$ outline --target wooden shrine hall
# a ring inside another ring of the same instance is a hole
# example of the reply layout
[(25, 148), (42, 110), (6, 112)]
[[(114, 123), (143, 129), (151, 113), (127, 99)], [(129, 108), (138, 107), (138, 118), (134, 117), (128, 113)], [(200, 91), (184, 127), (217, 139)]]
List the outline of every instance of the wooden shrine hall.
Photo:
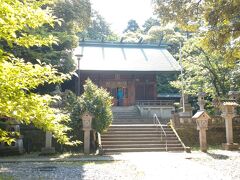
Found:
[(83, 85), (86, 79), (89, 78), (97, 85), (108, 90), (114, 98), (114, 105), (119, 106), (129, 106), (134, 105), (141, 100), (156, 100), (157, 96), (157, 88), (156, 75), (163, 72), (173, 72), (180, 71), (180, 67), (178, 63), (168, 51), (165, 46), (161, 46), (137, 43), (139, 44), (100, 42), (84, 42), (80, 42), (80, 46), (75, 49), (73, 54), (83, 56), (79, 58), (74, 57), (80, 74), (80, 88), (82, 94), (83, 90)]

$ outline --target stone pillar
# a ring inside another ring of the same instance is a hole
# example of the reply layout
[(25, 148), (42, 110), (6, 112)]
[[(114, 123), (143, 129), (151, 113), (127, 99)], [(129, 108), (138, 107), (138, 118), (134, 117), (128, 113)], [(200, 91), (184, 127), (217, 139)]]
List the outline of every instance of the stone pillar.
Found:
[(196, 120), (197, 126), (197, 130), (199, 130), (199, 138), (200, 146), (200, 150), (204, 152), (207, 152), (207, 144), (206, 131), (208, 128), (208, 121), (210, 118), (208, 114), (204, 111), (198, 111), (192, 118)]
[(86, 112), (81, 116), (81, 117), (83, 125), (84, 137), (84, 153), (89, 154), (90, 152), (90, 132), (92, 129), (92, 120), (93, 116), (90, 113)]
[[(192, 109), (191, 105), (188, 101), (188, 95), (185, 94), (184, 97), (183, 96), (180, 100), (180, 103), (183, 109), (185, 109), (185, 111), (181, 112), (179, 112), (179, 115), (180, 123), (183, 123), (181, 124), (188, 122), (188, 123), (192, 123)], [(184, 99), (184, 107), (186, 108), (183, 108), (183, 97)]]
[(41, 149), (41, 154), (44, 154), (42, 155), (47, 154), (54, 154), (55, 153), (55, 149), (56, 148), (52, 147), (52, 133), (50, 132), (46, 132), (45, 145), (45, 147)]
[(84, 153), (89, 154), (90, 152), (90, 130), (84, 130)]
[(46, 132), (46, 136), (45, 147), (47, 148), (51, 148), (52, 146), (52, 133), (50, 132)]
[(235, 102), (229, 101), (228, 102), (224, 102), (222, 106), (222, 115), (221, 115), (225, 120), (226, 135), (226, 139), (227, 143), (222, 144), (224, 149), (227, 150), (231, 150), (238, 149), (239, 145), (235, 143), (233, 143), (233, 131), (232, 120), (235, 115), (235, 107), (239, 105)]
[(207, 152), (207, 143), (206, 130), (208, 129), (203, 129), (202, 128), (198, 129), (199, 131), (199, 137), (200, 147), (201, 151), (206, 152)]

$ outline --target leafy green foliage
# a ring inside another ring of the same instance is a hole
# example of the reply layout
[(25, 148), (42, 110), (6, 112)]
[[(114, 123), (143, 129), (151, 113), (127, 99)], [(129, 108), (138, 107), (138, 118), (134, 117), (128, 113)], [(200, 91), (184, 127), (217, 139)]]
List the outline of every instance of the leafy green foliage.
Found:
[(137, 20), (132, 19), (128, 21), (128, 23), (127, 27), (124, 31), (124, 33), (127, 32), (131, 31), (129, 32), (135, 32), (140, 29), (140, 28), (137, 22), (135, 21)]
[[(239, 72), (239, 63), (233, 66), (230, 65), (225, 62), (224, 57), (220, 54), (212, 52), (205, 47), (200, 43), (199, 44), (198, 38), (193, 38), (187, 42), (184, 46), (182, 50), (182, 56), (184, 71), (184, 78), (185, 83), (184, 84), (186, 93), (189, 94), (196, 95), (200, 87), (206, 92), (213, 97), (217, 96), (218, 97), (226, 97), (229, 90), (231, 86), (235, 83), (236, 87), (235, 88), (239, 89), (239, 74), (235, 72)], [(181, 89), (181, 80), (171, 83), (177, 88)], [(237, 82), (232, 82), (233, 78)]]
[(165, 26), (152, 26), (149, 30), (147, 35), (145, 39), (145, 41), (152, 43), (164, 44), (168, 44), (170, 47), (167, 49), (174, 55), (176, 55), (179, 51), (180, 43), (182, 43), (187, 39), (179, 32), (175, 31), (175, 27), (172, 25), (169, 24)]
[(56, 17), (52, 15), (51, 9), (47, 7), (43, 9), (41, 6), (51, 2), (50, 0), (46, 0), (32, 1), (27, 0), (23, 2), (18, 0), (1, 0), (0, 13), (0, 40), (4, 39), (10, 47), (14, 45), (12, 44), (16, 44), (20, 46), (29, 47), (34, 45), (36, 46), (49, 45), (58, 41), (54, 36), (50, 35), (46, 36), (42, 36), (42, 34), (33, 34), (33, 30), (42, 26), (45, 24), (52, 26), (56, 23), (61, 23)]
[(65, 92), (61, 94), (61, 99), (62, 105), (60, 106), (64, 107), (62, 108), (68, 112), (72, 112), (73, 107), (77, 104), (77, 96), (72, 91), (68, 90), (65, 91)]
[(166, 23), (170, 22), (174, 22), (183, 30), (192, 32), (197, 33), (201, 35), (201, 41), (202, 45), (208, 47), (211, 51), (215, 51), (215, 53), (221, 53), (227, 62), (234, 62), (240, 58), (239, 48), (240, 46), (240, 42), (239, 38), (240, 34), (240, 25), (239, 21), (240, 13), (240, 1), (238, 0), (227, 1), (219, 0), (214, 1), (210, 0), (197, 0), (199, 1), (191, 0), (184, 1), (174, 0), (154, 0), (155, 10), (161, 20)]
[(81, 111), (82, 113), (87, 112), (88, 112), (94, 115), (93, 127), (96, 131), (101, 133), (108, 128), (112, 121), (112, 113), (111, 109), (112, 103), (112, 98), (108, 92), (104, 89), (103, 88), (99, 88), (95, 85), (88, 79), (85, 84), (84, 87), (84, 92), (80, 99), (80, 103), (82, 108)]
[[(56, 109), (49, 107), (54, 100), (54, 98), (48, 95), (40, 95), (33, 92), (38, 86), (48, 83), (61, 83), (70, 76), (58, 72), (55, 68), (39, 61), (35, 65), (29, 62), (27, 63), (22, 59), (11, 54), (11, 52), (6, 52), (2, 43), (1, 42), (0, 51), (0, 117), (6, 117), (10, 119), (13, 119), (20, 123), (29, 124), (31, 123), (38, 128), (52, 132), (54, 136), (60, 143), (73, 144), (66, 133), (70, 128), (63, 124), (68, 120), (67, 117)], [(52, 1), (48, 0), (43, 0), (33, 1), (27, 0), (23, 1), (15, 0), (0, 0), (0, 40), (6, 43), (10, 48), (14, 45), (27, 48), (32, 47), (37, 47), (50, 45), (57, 42), (57, 38), (50, 34), (50, 35), (38, 32), (40, 29), (49, 26), (60, 23), (60, 20), (55, 17), (52, 13), (52, 9), (48, 6)], [(13, 140), (5, 130), (1, 128), (0, 133), (1, 141), (9, 141)]]
[(71, 113), (71, 124), (70, 126), (74, 128), (72, 129), (77, 129), (81, 128), (82, 124), (81, 120), (80, 118), (83, 113), (88, 112), (92, 114), (94, 116), (93, 121), (93, 127), (96, 131), (101, 133), (108, 128), (112, 121), (112, 113), (111, 109), (112, 103), (112, 98), (108, 92), (104, 89), (103, 88), (99, 88), (95, 85), (88, 79), (85, 84), (84, 87), (84, 92), (80, 98), (77, 101)]
[(141, 31), (139, 31), (133, 32), (129, 31), (127, 32), (122, 35), (122, 37), (123, 41), (129, 43), (135, 43), (139, 41), (140, 39), (145, 37), (144, 33), (143, 35)]
[(156, 26), (160, 26), (160, 21), (157, 19), (151, 17), (145, 21), (142, 27), (144, 32), (146, 33), (152, 28), (150, 27)]
[(58, 1), (53, 7), (53, 9), (54, 15), (63, 20), (61, 26), (56, 27), (55, 30), (66, 32), (69, 34), (73, 34), (77, 32), (80, 32), (87, 28), (90, 22), (91, 9), (91, 5), (89, 0), (65, 0), (63, 1)]
[(69, 121), (69, 125), (72, 129), (72, 131), (68, 133), (73, 137), (74, 140), (82, 140), (83, 138), (82, 132), (81, 131), (82, 127), (81, 112), (82, 112), (81, 109), (82, 109), (80, 104), (80, 100), (76, 98), (76, 105), (75, 103), (73, 107), (72, 105), (72, 111), (71, 109), (70, 113), (71, 111), (70, 116), (71, 121)]
[[(29, 30), (31, 36), (29, 41), (23, 42), (24, 46), (18, 43), (14, 43), (10, 46), (3, 41), (2, 45), (3, 45), (4, 50), (15, 55), (16, 56), (22, 58), (26, 61), (31, 62), (35, 64), (37, 59), (41, 59), (41, 61), (46, 63), (51, 64), (61, 72), (68, 73), (74, 70), (75, 68), (74, 62), (72, 58), (72, 53), (71, 49), (77, 47), (79, 41), (76, 33), (83, 30), (89, 24), (91, 11), (90, 8), (90, 2), (87, 0), (67, 0), (63, 1), (57, 1), (53, 4), (50, 5), (52, 9), (48, 8), (54, 18), (58, 17), (59, 19), (57, 21), (53, 21), (50, 25), (46, 23), (42, 24), (42, 26), (38, 26)], [(52, 38), (52, 42), (41, 44), (45, 46), (41, 46), (36, 42), (36, 37), (46, 37), (44, 38), (50, 37)], [(34, 44), (29, 44), (33, 38), (36, 43)], [(38, 19), (38, 17), (35, 18)]]
[(177, 74), (175, 73), (162, 73), (157, 76), (157, 89), (158, 93), (165, 93), (169, 94), (174, 93), (178, 93), (178, 89), (174, 88), (171, 84), (171, 82), (177, 79)]
[(118, 40), (118, 36), (112, 32), (109, 25), (105, 20), (97, 11), (93, 11), (91, 15), (91, 18), (92, 22), (91, 22), (89, 27), (84, 31), (78, 34), (80, 38), (85, 40), (86, 39), (95, 40), (102, 41), (100, 40), (114, 41)]

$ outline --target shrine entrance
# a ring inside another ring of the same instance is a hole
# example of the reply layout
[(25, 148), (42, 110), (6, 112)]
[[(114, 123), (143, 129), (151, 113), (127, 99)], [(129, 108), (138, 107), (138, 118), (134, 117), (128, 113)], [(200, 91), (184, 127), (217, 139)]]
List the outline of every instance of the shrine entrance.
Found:
[(113, 97), (114, 97), (113, 102), (115, 106), (124, 106), (128, 105), (128, 89), (127, 82), (122, 81), (118, 82), (116, 81), (106, 82), (107, 89)]
[(117, 89), (116, 87), (117, 95), (117, 106), (122, 106), (123, 104), (123, 100), (124, 96), (123, 89), (122, 87), (118, 87)]

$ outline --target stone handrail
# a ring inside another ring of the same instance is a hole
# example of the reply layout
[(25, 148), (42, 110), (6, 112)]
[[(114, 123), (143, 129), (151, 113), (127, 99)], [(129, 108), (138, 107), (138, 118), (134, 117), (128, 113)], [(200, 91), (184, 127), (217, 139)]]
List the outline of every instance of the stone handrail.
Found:
[(175, 101), (167, 100), (140, 100), (136, 101), (136, 104), (140, 106), (173, 106), (174, 102)]

